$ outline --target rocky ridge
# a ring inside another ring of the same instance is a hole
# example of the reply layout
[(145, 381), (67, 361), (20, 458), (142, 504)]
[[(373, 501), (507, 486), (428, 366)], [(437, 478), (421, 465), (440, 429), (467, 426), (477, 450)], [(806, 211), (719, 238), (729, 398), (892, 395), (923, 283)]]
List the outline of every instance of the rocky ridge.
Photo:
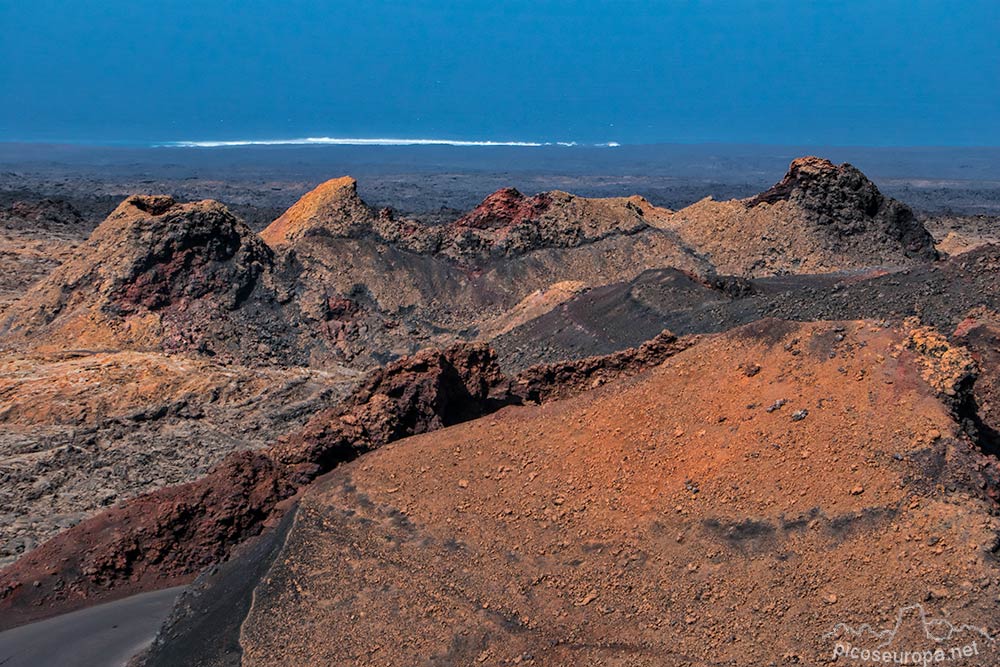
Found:
[(389, 209), (375, 211), (358, 196), (356, 179), (344, 176), (324, 182), (308, 193), (260, 234), (274, 249), (295, 244), (296, 240), (309, 235), (325, 235), (344, 238), (372, 237), (411, 252), (440, 256), (463, 266), (478, 267), (499, 258), (516, 256), (547, 248), (570, 248), (616, 234), (629, 235), (650, 227), (647, 217), (654, 220), (670, 214), (669, 210), (654, 207), (641, 197), (590, 199), (558, 191), (545, 192), (527, 198), (514, 188), (504, 188), (490, 195), (474, 209), (450, 223), (427, 226), (413, 219), (399, 218)]
[[(637, 373), (690, 345), (665, 333), (648, 346), (605, 359), (587, 360), (576, 368), (546, 368), (511, 379), (501, 372), (492, 351), (487, 346), (462, 344), (444, 351), (428, 350), (375, 371), (339, 406), (316, 413), (301, 430), (282, 438), (269, 449), (231, 453), (201, 479), (136, 497), (69, 528), (0, 572), (0, 628), (58, 610), (67, 610), (137, 591), (187, 581), (204, 568), (225, 559), (236, 546), (279, 519), (298, 490), (340, 464), (397, 439), (450, 426), (494, 411), (503, 406), (581, 391), (597, 379), (603, 382)], [(573, 386), (551, 385), (572, 376)]]
[[(706, 544), (720, 525), (757, 554), (772, 548), (766, 537), (780, 533), (816, 577), (852, 581), (847, 571), (828, 570), (812, 556), (831, 545), (793, 535), (776, 506), (819, 525), (848, 560), (860, 555), (838, 526), (875, 517), (878, 529), (948, 524), (977, 530), (973, 545), (982, 549), (992, 530), (984, 524), (998, 493), (992, 447), (995, 337), (989, 283), (998, 265), (989, 246), (941, 263), (923, 226), (852, 167), (804, 157), (773, 188), (749, 200), (701, 203), (674, 213), (637, 198), (589, 199), (554, 191), (528, 197), (510, 188), (496, 192), (467, 214), (435, 226), (367, 206), (349, 177), (323, 183), (257, 236), (221, 205), (151, 196), (129, 198), (82, 248), (0, 317), (10, 374), (0, 374), (0, 421), (29, 434), (65, 421), (72, 434), (54, 448), (56, 465), (111, 467), (135, 455), (129, 438), (152, 441), (158, 453), (219, 428), (187, 476), (154, 480), (154, 491), (130, 485), (107, 496), (122, 502), (70, 528), (0, 573), (3, 617), (11, 623), (179, 581), (229, 557), (301, 502), (288, 547), (312, 587), (310, 552), (338, 559), (338, 546), (319, 534), (332, 524), (355, 536), (364, 577), (371, 562), (400, 557), (432, 599), (449, 600), (450, 553), (468, 549), (481, 572), (471, 596), (509, 617), (499, 628), (451, 600), (449, 621), (474, 630), (471, 642), (429, 631), (421, 647), (395, 646), (397, 663), (449, 655), (456, 660), (571, 663), (558, 646), (575, 646), (596, 613), (615, 615), (631, 598), (582, 589), (564, 563), (632, 551), (651, 553), (647, 538), (659, 529), (640, 512), (636, 541), (614, 542), (627, 532), (613, 515), (598, 513), (597, 555), (550, 542), (609, 493), (628, 506), (670, 515), (671, 504), (710, 490), (709, 514), (695, 507), (676, 528)], [(295, 604), (270, 585), (288, 573), (277, 563), (251, 612), (245, 644), (247, 664), (269, 664), (271, 658), (327, 660), (301, 644)], [(663, 657), (643, 608), (628, 610), (622, 646), (575, 647), (597, 662)], [(497, 581), (519, 587), (531, 564), (561, 550), (568, 558), (545, 564), (563, 584), (525, 601), (523, 618), (491, 596)], [(489, 460), (531, 453), (534, 442), (546, 452), (542, 483), (560, 492), (548, 508), (532, 506), (540, 490), (531, 476), (519, 491), (502, 484), (513, 472)], [(832, 472), (822, 491), (770, 486), (772, 471), (797, 481), (799, 448), (824, 470), (841, 460), (864, 461), (864, 469)], [(897, 326), (869, 322), (805, 325), (770, 319), (724, 336), (676, 339), (664, 326), (690, 333), (722, 331), (770, 315), (851, 320), (885, 316)], [(646, 581), (682, 581), (684, 572), (641, 560), (636, 578), (608, 578), (609, 589), (640, 590)], [(737, 496), (755, 509), (750, 518), (726, 514), (732, 505), (713, 501), (744, 482), (732, 464), (764, 488)], [(911, 500), (895, 493), (900, 484), (934, 509), (893, 524), (877, 518)], [(96, 367), (112, 368), (127, 388), (79, 393), (62, 376), (108, 380)], [(853, 419), (873, 402), (888, 407), (886, 432), (868, 432)], [(548, 525), (518, 533), (542, 546), (534, 552), (502, 526), (535, 513)], [(451, 486), (449, 447), (457, 454), (470, 441), (480, 447)], [(147, 377), (170, 361), (208, 376), (196, 387), (169, 373)], [(353, 381), (338, 365), (379, 366), (341, 403), (337, 397)], [(492, 496), (457, 507), (457, 521), (438, 522), (452, 500), (488, 487)], [(291, 630), (288, 652), (276, 650), (261, 613)], [(428, 564), (406, 561), (412, 534), (424, 547), (442, 542)], [(944, 436), (924, 442), (904, 418), (908, 409)], [(34, 499), (78, 493), (83, 486), (71, 475)], [(692, 400), (717, 408), (704, 424), (684, 421)], [(706, 603), (699, 606), (726, 628), (748, 620)], [(734, 589), (705, 594), (702, 582), (683, 591), (697, 600), (733, 599)], [(754, 583), (768, 575), (752, 563), (723, 576)], [(253, 415), (245, 428), (230, 422), (244, 392)], [(284, 433), (271, 400), (298, 405)], [(951, 560), (931, 578), (944, 587), (963, 565)], [(9, 446), (30, 458), (47, 448), (29, 438)], [(671, 442), (647, 416), (678, 420)], [(667, 471), (650, 453), (678, 441)], [(889, 597), (916, 592), (909, 578), (901, 586), (878, 582)], [(601, 492), (579, 486), (582, 470), (604, 478)], [(888, 443), (901, 458), (887, 463), (872, 442)], [(792, 440), (779, 456), (750, 446)], [(485, 344), (453, 343), (496, 335), (500, 357)], [(555, 466), (572, 467), (581, 455), (596, 465), (565, 474)], [(413, 592), (405, 583), (393, 592), (408, 610)], [(796, 430), (816, 424), (817, 436), (781, 427), (786, 415)], [(703, 645), (722, 649), (717, 632), (709, 628)], [(622, 460), (601, 468), (602, 446)], [(377, 546), (386, 539), (403, 546), (394, 556)], [(916, 313), (938, 333), (902, 320)], [(984, 559), (969, 576), (993, 577)], [(732, 405), (713, 404), (712, 390), (730, 396)], [(775, 399), (758, 419), (760, 393)], [(950, 338), (948, 327), (980, 305)], [(786, 656), (814, 648), (790, 641)], [(346, 636), (343, 651), (369, 650)], [(817, 454), (812, 437), (837, 446)], [(897, 554), (902, 546), (888, 537), (883, 552)], [(498, 498), (515, 514), (495, 516)], [(370, 634), (393, 634), (375, 619)], [(670, 560), (696, 557), (678, 546)], [(527, 634), (512, 640), (505, 634), (516, 625)], [(837, 494), (856, 477), (845, 504)], [(681, 636), (685, 655), (701, 654)], [(401, 446), (421, 454), (418, 468)], [(559, 609), (552, 625), (538, 620)], [(497, 543), (480, 541), (495, 528)], [(110, 405), (109, 419), (93, 419)]]
[[(667, 213), (638, 198), (588, 199), (554, 191), (527, 198), (511, 188), (497, 192), (470, 213), (446, 224), (428, 225), (371, 209), (358, 197), (355, 180), (344, 177), (321, 184), (261, 233), (276, 251), (276, 275), (303, 312), (305, 337), (321, 331), (333, 360), (365, 366), (415, 352), (422, 346), (440, 346), (477, 337), (481, 328), (489, 328), (532, 292), (566, 282), (591, 284), (608, 276), (631, 276), (642, 267), (669, 262), (695, 272), (708, 272), (711, 267), (677, 243), (673, 233), (651, 225), (649, 221)], [(373, 359), (373, 350), (383, 355)]]
[[(929, 612), (994, 633), (1000, 621), (990, 593), (1000, 580), (994, 552), (999, 528), (995, 500), (1000, 470), (966, 435), (955, 407), (972, 370), (969, 354), (925, 328), (883, 327), (870, 322), (796, 323), (766, 320), (704, 340), (645, 373), (542, 406), (511, 406), (482, 419), (399, 441), (340, 467), (305, 491), (281, 553), (262, 576), (240, 634), (241, 665), (364, 663), (368, 664), (633, 664), (819, 664), (832, 656), (833, 640), (824, 636), (840, 623), (888, 625), (898, 610), (921, 601)], [(984, 643), (976, 665), (995, 664), (997, 647)]]

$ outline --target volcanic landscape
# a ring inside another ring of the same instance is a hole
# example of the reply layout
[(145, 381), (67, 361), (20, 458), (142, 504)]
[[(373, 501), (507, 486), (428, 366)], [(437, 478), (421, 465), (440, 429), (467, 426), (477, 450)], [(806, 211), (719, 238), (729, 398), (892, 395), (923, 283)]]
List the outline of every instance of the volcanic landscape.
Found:
[(0, 216), (0, 631), (143, 593), (185, 586), (153, 643), (129, 664), (139, 666), (460, 665), (750, 666), (835, 663), (835, 644), (857, 627), (908, 629), (905, 611), (919, 604), (925, 637), (947, 647), (975, 638), (977, 653), (961, 664), (1000, 665), (1000, 280), (1000, 219), (982, 213), (922, 213), (887, 195), (852, 165), (800, 156), (773, 186), (741, 199), (701, 199), (673, 211), (639, 196), (599, 197), (502, 187), (469, 210), (413, 214), (367, 204), (352, 177), (333, 174), (284, 211), (167, 194), (44, 196), (6, 192)]

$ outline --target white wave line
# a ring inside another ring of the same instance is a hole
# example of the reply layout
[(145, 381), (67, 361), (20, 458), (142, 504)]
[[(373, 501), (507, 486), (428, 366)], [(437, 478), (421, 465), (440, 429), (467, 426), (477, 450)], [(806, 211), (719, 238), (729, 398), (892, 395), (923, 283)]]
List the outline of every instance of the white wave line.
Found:
[[(207, 148), (224, 147), (302, 145), (385, 146), (409, 146), (442, 145), (465, 147), (509, 147), (578, 146), (577, 142), (546, 142), (471, 140), (458, 140), (423, 138), (351, 138), (329, 137), (309, 137), (289, 139), (246, 140), (195, 141), (175, 141), (156, 144), (157, 147)], [(615, 147), (620, 146), (616, 141), (592, 145), (600, 147)]]

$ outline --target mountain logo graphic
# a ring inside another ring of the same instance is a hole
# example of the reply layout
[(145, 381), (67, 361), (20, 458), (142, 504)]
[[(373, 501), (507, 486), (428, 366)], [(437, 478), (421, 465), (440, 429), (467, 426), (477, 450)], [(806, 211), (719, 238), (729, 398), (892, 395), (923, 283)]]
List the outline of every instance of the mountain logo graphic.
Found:
[(967, 624), (956, 625), (943, 618), (931, 618), (920, 603), (898, 608), (894, 626), (880, 630), (866, 624), (855, 627), (845, 623), (838, 623), (830, 631), (823, 635), (823, 639), (870, 643), (873, 649), (883, 649), (893, 646), (897, 639), (925, 639), (937, 645), (971, 641), (981, 641), (991, 646), (996, 642), (997, 637), (990, 634), (986, 629)]

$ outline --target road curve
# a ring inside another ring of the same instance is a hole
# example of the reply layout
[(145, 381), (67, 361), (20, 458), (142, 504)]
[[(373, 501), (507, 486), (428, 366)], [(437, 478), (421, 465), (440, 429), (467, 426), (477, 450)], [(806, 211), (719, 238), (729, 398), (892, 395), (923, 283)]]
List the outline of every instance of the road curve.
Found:
[(123, 667), (131, 657), (148, 645), (171, 610), (174, 600), (184, 587), (177, 587), (136, 595), (22, 626), (0, 633), (0, 667)]

